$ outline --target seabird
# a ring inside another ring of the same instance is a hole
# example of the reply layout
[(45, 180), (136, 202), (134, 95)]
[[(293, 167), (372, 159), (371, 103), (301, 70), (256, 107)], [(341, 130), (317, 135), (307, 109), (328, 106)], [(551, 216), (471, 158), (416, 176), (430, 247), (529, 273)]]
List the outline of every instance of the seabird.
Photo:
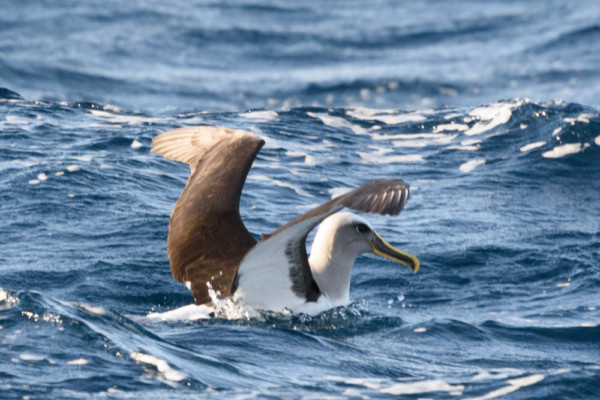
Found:
[[(167, 242), (167, 250), (172, 274), (176, 280), (188, 283), (197, 305), (211, 303), (209, 292), (211, 288), (222, 298), (233, 296), (254, 309), (280, 312), (284, 310), (315, 315), (330, 308), (348, 305), (351, 270), (355, 260), (362, 253), (371, 252), (395, 261), (417, 272), (420, 265), (416, 257), (395, 248), (383, 239), (366, 220), (348, 212), (340, 212), (343, 208), (384, 215), (398, 215), (409, 197), (409, 185), (399, 179), (388, 179), (371, 181), (347, 193), (328, 201), (283, 225), (257, 242), (244, 225), (239, 212), (240, 197), (248, 173), (255, 158), (265, 142), (256, 135), (245, 131), (213, 126), (194, 126), (170, 130), (153, 138), (151, 151), (168, 159), (188, 164), (192, 172), (171, 214)], [(319, 224), (309, 257), (306, 250), (307, 235)]]

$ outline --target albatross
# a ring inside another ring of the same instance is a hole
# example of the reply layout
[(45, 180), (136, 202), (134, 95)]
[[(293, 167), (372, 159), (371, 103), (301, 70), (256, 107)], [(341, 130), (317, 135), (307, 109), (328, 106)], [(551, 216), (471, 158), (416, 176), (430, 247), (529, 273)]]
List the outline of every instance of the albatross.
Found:
[[(153, 138), (151, 151), (170, 160), (188, 164), (191, 174), (170, 216), (167, 243), (167, 251), (173, 278), (188, 285), (197, 305), (211, 304), (210, 289), (221, 298), (234, 297), (253, 309), (279, 312), (288, 309), (294, 312), (314, 315), (331, 308), (348, 305), (351, 271), (356, 258), (363, 253), (371, 252), (401, 264), (417, 272), (420, 264), (415, 256), (397, 249), (383, 239), (366, 220), (342, 209), (385, 215), (398, 215), (409, 197), (409, 185), (399, 179), (374, 180), (322, 204), (299, 216), (257, 241), (245, 226), (240, 216), (239, 205), (243, 187), (249, 171), (259, 151), (266, 142), (258, 136), (247, 131), (211, 126), (194, 126), (170, 130)], [(306, 248), (307, 235), (319, 224), (308, 256)]]

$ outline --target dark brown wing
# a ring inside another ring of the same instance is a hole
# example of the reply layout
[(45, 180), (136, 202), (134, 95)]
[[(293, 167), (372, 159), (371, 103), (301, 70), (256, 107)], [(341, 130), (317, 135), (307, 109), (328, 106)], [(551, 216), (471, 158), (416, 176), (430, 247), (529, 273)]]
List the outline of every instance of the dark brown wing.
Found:
[(239, 130), (205, 126), (179, 128), (159, 135), (153, 139), (151, 151), (172, 160), (187, 163), (191, 170), (191, 175), (173, 210), (170, 220), (167, 248), (172, 274), (176, 280), (191, 283), (191, 289), (197, 305), (210, 302), (207, 283), (224, 296), (228, 296), (237, 268), (245, 254), (255, 245), (256, 241), (243, 224), (239, 211), (239, 204), (243, 186), (249, 170), (264, 141), (254, 134)]

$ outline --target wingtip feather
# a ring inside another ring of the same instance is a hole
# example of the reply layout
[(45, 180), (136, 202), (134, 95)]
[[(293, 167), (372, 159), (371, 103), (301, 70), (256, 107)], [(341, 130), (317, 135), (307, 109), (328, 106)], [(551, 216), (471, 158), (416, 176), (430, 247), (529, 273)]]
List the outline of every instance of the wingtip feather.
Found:
[(187, 127), (178, 128), (159, 134), (153, 138), (151, 152), (162, 156), (170, 160), (185, 163), (191, 166), (197, 161), (210, 149), (219, 143), (228, 142), (234, 143), (239, 140), (250, 139), (264, 143), (262, 139), (256, 135), (246, 131), (214, 126), (191, 126)]

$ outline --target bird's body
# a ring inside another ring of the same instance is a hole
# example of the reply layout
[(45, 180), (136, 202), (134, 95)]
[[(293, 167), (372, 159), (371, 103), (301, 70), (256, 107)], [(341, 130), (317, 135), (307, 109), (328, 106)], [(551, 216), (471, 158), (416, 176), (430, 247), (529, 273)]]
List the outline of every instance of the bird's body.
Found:
[[(177, 129), (158, 135), (153, 141), (152, 151), (172, 160), (188, 163), (191, 175), (171, 214), (167, 248), (173, 276), (180, 281), (189, 283), (197, 304), (210, 303), (209, 286), (221, 297), (235, 295), (247, 305), (258, 310), (281, 311), (285, 309), (314, 315), (329, 308), (346, 305), (350, 302), (349, 291), (351, 270), (357, 256), (365, 252), (373, 252), (408, 266), (416, 272), (420, 266), (417, 258), (394, 248), (378, 235), (365, 220), (354, 214), (337, 212), (344, 208), (393, 215), (400, 213), (408, 197), (408, 185), (399, 179), (373, 181), (321, 205), (289, 222), (257, 242), (244, 226), (239, 213), (239, 201), (247, 173), (264, 142), (259, 137), (248, 132), (217, 127), (191, 127)], [(320, 224), (308, 258), (306, 250), (306, 239), (309, 232)]]

